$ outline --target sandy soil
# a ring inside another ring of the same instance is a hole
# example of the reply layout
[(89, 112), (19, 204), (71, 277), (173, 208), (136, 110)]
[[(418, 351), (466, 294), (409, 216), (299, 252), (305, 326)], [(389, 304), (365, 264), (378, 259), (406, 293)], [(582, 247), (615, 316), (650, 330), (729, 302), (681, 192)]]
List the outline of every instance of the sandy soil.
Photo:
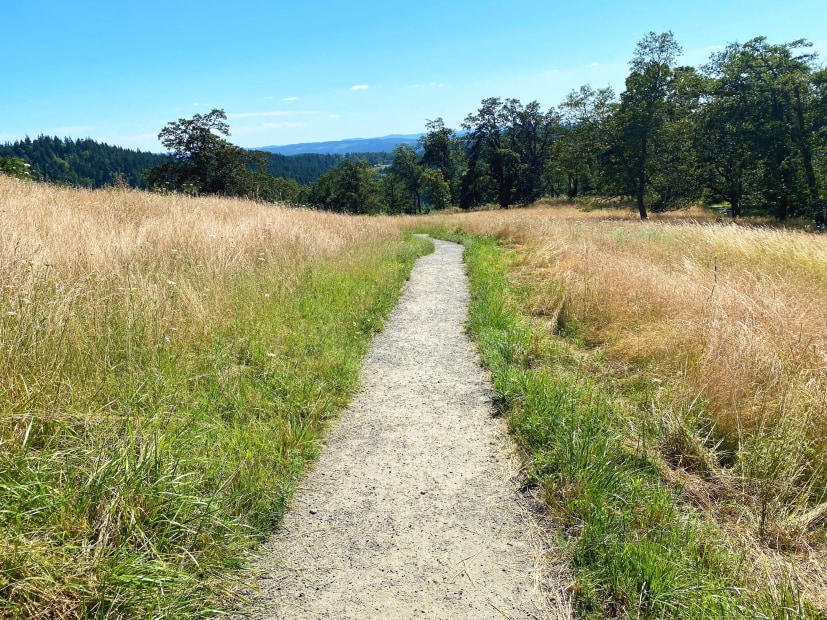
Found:
[(261, 574), (249, 618), (430, 618), (436, 619), (567, 618), (571, 613), (551, 556), (536, 527), (533, 500), (518, 493), (514, 479), (515, 464), (502, 422), (493, 417), (490, 388), (476, 352), (463, 330), (469, 294), (459, 245), (436, 241), (437, 252), (419, 260), (408, 284), (383, 333), (376, 338), (362, 370), (363, 388), (329, 434), (323, 453), (300, 487), (282, 527), (265, 546), (256, 568)]

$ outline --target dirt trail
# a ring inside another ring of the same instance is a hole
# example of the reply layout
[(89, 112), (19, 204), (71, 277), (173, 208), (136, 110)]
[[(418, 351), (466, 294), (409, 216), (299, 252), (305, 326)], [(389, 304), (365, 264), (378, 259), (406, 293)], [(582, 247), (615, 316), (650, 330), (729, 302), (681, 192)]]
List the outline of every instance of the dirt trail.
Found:
[(252, 618), (412, 618), (457, 619), (570, 617), (565, 595), (548, 589), (547, 555), (536, 532), (530, 501), (516, 491), (512, 477), (514, 465), (502, 423), (492, 417), (490, 389), (476, 353), (463, 329), (469, 299), (461, 246), (435, 240), (436, 252), (419, 260), (409, 282), (383, 333), (376, 338), (362, 370), (363, 388), (330, 433), (323, 454), (306, 477), (281, 528), (265, 546)]

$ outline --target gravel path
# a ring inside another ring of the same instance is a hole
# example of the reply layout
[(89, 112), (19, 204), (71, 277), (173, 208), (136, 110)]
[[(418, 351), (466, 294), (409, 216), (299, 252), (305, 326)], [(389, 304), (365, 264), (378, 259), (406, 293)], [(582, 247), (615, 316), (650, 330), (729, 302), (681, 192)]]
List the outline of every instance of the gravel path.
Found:
[(253, 618), (400, 618), (457, 619), (569, 617), (565, 595), (548, 589), (548, 555), (536, 532), (530, 498), (522, 498), (513, 483), (514, 463), (502, 423), (492, 417), (491, 392), (477, 354), (463, 330), (469, 296), (460, 246), (435, 240), (436, 252), (418, 261), (407, 286), (385, 329), (375, 340), (362, 371), (363, 388), (329, 434), (323, 453), (304, 481), (281, 528), (265, 546), (257, 568), (261, 573)]

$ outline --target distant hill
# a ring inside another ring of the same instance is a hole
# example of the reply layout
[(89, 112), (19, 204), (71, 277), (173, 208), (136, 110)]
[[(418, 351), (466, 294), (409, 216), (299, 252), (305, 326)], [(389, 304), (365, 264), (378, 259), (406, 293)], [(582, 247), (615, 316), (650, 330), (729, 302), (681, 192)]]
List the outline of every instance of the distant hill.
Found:
[(313, 154), (333, 154), (344, 155), (349, 153), (382, 152), (390, 152), (398, 145), (403, 143), (415, 146), (421, 134), (409, 134), (407, 135), (391, 135), (375, 138), (359, 138), (337, 141), (293, 144), (280, 146), (274, 145), (261, 147), (254, 149), (284, 155)]

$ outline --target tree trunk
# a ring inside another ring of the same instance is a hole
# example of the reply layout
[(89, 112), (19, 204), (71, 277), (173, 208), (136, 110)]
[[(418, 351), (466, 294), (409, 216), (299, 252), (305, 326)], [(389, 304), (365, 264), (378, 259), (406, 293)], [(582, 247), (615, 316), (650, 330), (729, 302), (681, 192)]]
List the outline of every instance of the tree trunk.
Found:
[(795, 108), (797, 127), (795, 142), (801, 156), (804, 167), (808, 189), (810, 202), (810, 206), (814, 211), (818, 208), (819, 196), (815, 173), (812, 161), (812, 151), (808, 142), (808, 134), (805, 129), (804, 105), (801, 99), (800, 87), (795, 87), (795, 93), (796, 99), (795, 104)]
[(636, 202), (640, 215), (640, 219), (644, 220), (648, 219), (647, 212), (644, 202), (645, 182), (645, 178), (643, 174), (640, 174), (638, 180), (636, 192)]

